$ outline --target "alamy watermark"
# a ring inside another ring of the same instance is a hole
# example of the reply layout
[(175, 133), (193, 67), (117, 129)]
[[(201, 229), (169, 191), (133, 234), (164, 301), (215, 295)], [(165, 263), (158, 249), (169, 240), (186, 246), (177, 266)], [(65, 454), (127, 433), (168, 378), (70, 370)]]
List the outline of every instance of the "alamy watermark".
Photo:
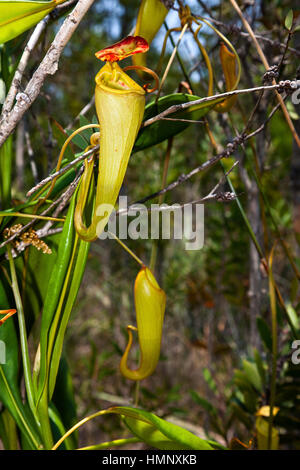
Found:
[(300, 80), (296, 80), (297, 89), (294, 91), (291, 97), (292, 99), (292, 103), (295, 105), (299, 105), (300, 103)]
[[(189, 203), (184, 205), (176, 204), (171, 205), (163, 204), (151, 204), (149, 208), (143, 204), (135, 204), (128, 207), (126, 196), (119, 196), (119, 206), (117, 212), (110, 204), (102, 204), (96, 208), (96, 216), (101, 217), (101, 221), (98, 225), (98, 237), (103, 240), (108, 238), (112, 239), (116, 236), (122, 240), (131, 239), (135, 240), (140, 239), (146, 240), (147, 239), (155, 240), (160, 239), (167, 240), (172, 239), (184, 241), (185, 250), (200, 250), (204, 244), (204, 204), (193, 204)], [(102, 231), (103, 223), (103, 219), (107, 218), (107, 214), (111, 214), (108, 220), (104, 231)]]
[(299, 365), (300, 363), (300, 340), (294, 340), (292, 344), (292, 349), (296, 350), (293, 352), (291, 360), (294, 365)]

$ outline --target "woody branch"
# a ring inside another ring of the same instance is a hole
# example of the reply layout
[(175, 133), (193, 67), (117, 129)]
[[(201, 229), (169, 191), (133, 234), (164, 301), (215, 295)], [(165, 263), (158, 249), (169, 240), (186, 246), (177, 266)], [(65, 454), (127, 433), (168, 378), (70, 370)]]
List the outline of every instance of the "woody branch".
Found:
[(16, 97), (16, 102), (11, 111), (2, 113), (0, 120), (0, 147), (13, 131), (24, 114), (30, 107), (38, 96), (45, 81), (48, 75), (54, 75), (58, 69), (59, 60), (64, 48), (72, 36), (84, 16), (95, 0), (79, 0), (71, 13), (67, 17), (60, 28), (41, 63), (40, 64), (27, 85), (23, 93), (19, 93)]

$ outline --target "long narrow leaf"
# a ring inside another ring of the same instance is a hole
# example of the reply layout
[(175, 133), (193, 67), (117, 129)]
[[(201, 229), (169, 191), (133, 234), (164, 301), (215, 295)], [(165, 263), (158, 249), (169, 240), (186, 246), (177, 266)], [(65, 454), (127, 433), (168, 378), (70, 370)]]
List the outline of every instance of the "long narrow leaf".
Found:
[[(51, 398), (54, 390), (63, 344), (65, 333), (72, 309), (74, 305), (81, 282), (84, 272), (88, 254), (90, 243), (80, 240), (79, 244), (77, 257), (74, 265), (71, 284), (68, 290), (68, 294), (63, 312), (61, 315), (61, 319), (58, 331), (57, 331), (50, 368), (49, 389), (49, 397)], [(76, 249), (75, 243), (74, 248)]]
[(39, 378), (39, 384), (38, 399), (39, 399), (44, 390), (49, 372), (49, 365), (48, 361), (49, 353), (48, 348), (49, 338), (49, 334), (52, 322), (60, 297), (64, 282), (65, 277), (72, 254), (74, 235), (73, 215), (74, 211), (75, 199), (74, 196), (70, 205), (60, 241), (57, 257), (57, 261), (53, 269), (48, 285), (48, 287), (42, 315), (41, 334), (40, 342), (41, 352), (41, 358)]
[(153, 414), (143, 410), (129, 407), (114, 407), (107, 411), (119, 414), (126, 417), (125, 422), (131, 431), (139, 438), (150, 445), (156, 448), (161, 449), (177, 450), (182, 449), (213, 450), (214, 448), (209, 442), (202, 439), (183, 428), (179, 426), (164, 420)]

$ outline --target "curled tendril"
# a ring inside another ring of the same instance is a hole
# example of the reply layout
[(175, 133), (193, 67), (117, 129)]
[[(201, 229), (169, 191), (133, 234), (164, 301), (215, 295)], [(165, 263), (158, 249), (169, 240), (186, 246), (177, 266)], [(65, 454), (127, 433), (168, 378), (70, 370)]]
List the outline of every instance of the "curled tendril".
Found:
[(172, 32), (179, 32), (183, 29), (181, 27), (178, 27), (174, 28), (168, 29), (165, 35), (161, 52), (156, 70), (158, 74), (161, 72), (163, 60), (165, 53), (167, 41), (169, 37)]
[[(75, 136), (81, 132), (87, 129), (94, 128), (99, 128), (101, 127), (97, 124), (90, 124), (83, 126), (76, 130), (67, 138), (62, 147), (59, 156), (55, 172), (57, 172), (60, 170), (63, 157), (65, 152), (68, 145)], [(39, 204), (39, 205), (48, 199), (54, 187), (57, 180), (58, 176), (54, 178), (50, 184), (50, 187), (47, 193), (42, 199)], [(35, 199), (39, 198), (44, 191), (45, 189), (46, 188), (42, 188), (40, 192), (35, 196)], [(87, 151), (92, 148), (95, 144), (91, 143), (91, 146), (89, 146), (84, 150)], [(47, 184), (46, 187), (48, 186)]]
[[(168, 30), (165, 35), (161, 52), (157, 68), (157, 72), (160, 73), (165, 52), (167, 40), (172, 32), (181, 31), (187, 24), (190, 31), (193, 35), (194, 39), (198, 46), (202, 54), (208, 70), (209, 79), (208, 90), (208, 96), (213, 95), (213, 87), (214, 77), (213, 68), (208, 54), (204, 46), (203, 46), (198, 38), (198, 34), (204, 23), (217, 34), (235, 56), (238, 69), (237, 73), (235, 75), (236, 79), (234, 83), (231, 83), (230, 92), (236, 89), (240, 80), (241, 72), (241, 65), (239, 57), (236, 50), (230, 41), (214, 26), (207, 20), (200, 16), (193, 15), (189, 7), (182, 4), (182, 1), (178, 0), (179, 6), (178, 14), (181, 23), (181, 27), (173, 28)], [(195, 32), (193, 29), (193, 24), (197, 25)]]
[(239, 83), (241, 75), (241, 65), (239, 57), (237, 52), (235, 48), (231, 42), (214, 26), (207, 20), (204, 18), (200, 16), (196, 16), (195, 18), (196, 18), (203, 22), (204, 23), (214, 31), (225, 43), (233, 53), (235, 55), (237, 62), (238, 67), (238, 71), (236, 81), (232, 90), (236, 89)]
[(137, 65), (131, 65), (133, 66), (128, 66), (123, 68), (124, 71), (131, 70), (139, 70), (146, 73), (150, 75), (154, 78), (155, 82), (155, 87), (150, 89), (147, 87), (151, 84), (146, 83), (148, 84), (143, 85), (143, 89), (148, 93), (151, 93), (155, 91), (159, 88), (159, 78), (157, 74), (153, 70), (143, 66)]
[(208, 95), (209, 96), (213, 95), (213, 85), (214, 77), (212, 65), (208, 54), (205, 48), (201, 43), (198, 38), (198, 34), (202, 26), (200, 24), (193, 34), (195, 40), (202, 54), (206, 64), (208, 71), (209, 76)]

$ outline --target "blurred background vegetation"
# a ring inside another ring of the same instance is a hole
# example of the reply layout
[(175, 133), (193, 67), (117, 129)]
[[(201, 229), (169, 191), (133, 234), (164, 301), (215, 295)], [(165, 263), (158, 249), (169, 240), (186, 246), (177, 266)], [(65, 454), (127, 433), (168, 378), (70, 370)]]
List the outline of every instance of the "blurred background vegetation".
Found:
[[(205, 245), (200, 251), (186, 251), (181, 240), (159, 240), (156, 275), (167, 296), (167, 301), (161, 357), (156, 373), (141, 383), (139, 406), (178, 423), (184, 423), (192, 431), (208, 435), (228, 444), (233, 437), (247, 444), (256, 436), (256, 412), (269, 402), (271, 354), (271, 319), (268, 280), (236, 202), (224, 203), (213, 201), (205, 205)], [(137, 273), (137, 265), (114, 240), (98, 240), (92, 244), (84, 277), (68, 329), (65, 347), (65, 357), (69, 365), (75, 393), (77, 414), (81, 417), (112, 404), (134, 403), (135, 385), (120, 375), (119, 362), (127, 343), (126, 326), (135, 322), (133, 299), (133, 282)], [(79, 127), (78, 113), (91, 101), (94, 91), (94, 78), (99, 68), (95, 52), (129, 34), (134, 26), (139, 4), (137, 0), (97, 0), (85, 17), (63, 53), (57, 73), (46, 82), (42, 93), (19, 124), (14, 142), (15, 150), (13, 200), (23, 201), (27, 190), (47, 175), (55, 166), (64, 137), (60, 129)], [(264, 131), (235, 152), (233, 157), (222, 162), (228, 170), (237, 159), (240, 163), (229, 176), (264, 253), (268, 254), (280, 235), (290, 250), (296, 266), (300, 269), (300, 163), (300, 155), (282, 113), (278, 111)], [(280, 432), (282, 448), (300, 448), (300, 379), (299, 366), (291, 365), (292, 337), (283, 312), (279, 307), (277, 391), (276, 405), (281, 409), (275, 423)], [(226, 24), (218, 26), (236, 47), (243, 66), (240, 88), (260, 86), (265, 71), (249, 38), (241, 34), (241, 24), (229, 2), (187, 0), (193, 12)], [(286, 42), (288, 34), (283, 22), (290, 8), (297, 14), (297, 1), (240, 1), (244, 12), (255, 31), (269, 40), (260, 42), (271, 65), (279, 64), (284, 51), (278, 44)], [(154, 147), (134, 154), (131, 158), (121, 194), (134, 202), (160, 189), (167, 141)], [(173, 140), (168, 178), (170, 182), (212, 157), (215, 153), (204, 124), (193, 124)], [(207, 118), (217, 144), (221, 149), (235, 137), (235, 130), (241, 131), (258, 99), (256, 94), (242, 96), (228, 116), (210, 112)], [(299, 280), (279, 242), (274, 257), (275, 280), (297, 329), (300, 297)], [(169, 204), (190, 202), (207, 195), (223, 176), (223, 166), (218, 164), (166, 194), (164, 201)], [(195, 95), (206, 96), (208, 72), (188, 32), (180, 44), (179, 51)], [(125, 432), (116, 418), (89, 422), (79, 434), (81, 446), (118, 438)], [(201, 36), (212, 59), (218, 86), (223, 90), (223, 77), (219, 59), (219, 39), (205, 26)], [(291, 38), (290, 44), (298, 53), (287, 51), (281, 70), (281, 79), (295, 79), (299, 62), (300, 31)], [(29, 78), (55, 35), (63, 17), (49, 25), (33, 54), (26, 72)], [(263, 123), (276, 102), (273, 94), (264, 94), (252, 124), (253, 131)], [(184, 77), (179, 62), (175, 59), (163, 89), (164, 94), (176, 92)], [(146, 263), (150, 263), (151, 240), (127, 240), (127, 245)], [(164, 25), (152, 45), (147, 61), (154, 70), (158, 60), (165, 31)], [(6, 45), (7, 51), (16, 62), (29, 32)], [(288, 99), (287, 104), (299, 133), (299, 109)], [(173, 10), (167, 18), (167, 27), (178, 26), (177, 12)], [(259, 177), (271, 210), (271, 214), (256, 183), (255, 174)], [(93, 104), (84, 117), (91, 123), (95, 112)], [(173, 48), (169, 41), (164, 68)], [(231, 191), (230, 187), (224, 182), (222, 191)], [(55, 237), (47, 243), (54, 247)], [(173, 33), (174, 41), (179, 33)]]

